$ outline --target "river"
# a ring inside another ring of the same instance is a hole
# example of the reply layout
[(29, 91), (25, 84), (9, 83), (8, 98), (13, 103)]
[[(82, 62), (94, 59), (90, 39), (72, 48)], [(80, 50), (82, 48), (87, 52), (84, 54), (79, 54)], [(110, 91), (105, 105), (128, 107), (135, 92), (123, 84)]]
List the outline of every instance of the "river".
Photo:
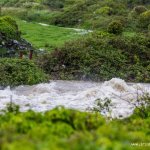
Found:
[(82, 111), (87, 111), (91, 109), (96, 106), (95, 100), (100, 98), (103, 103), (106, 97), (107, 98), (111, 99), (111, 103), (110, 112), (100, 112), (104, 115), (109, 116), (111, 115), (112, 118), (122, 118), (130, 116), (132, 114), (135, 107), (137, 97), (140, 97), (144, 93), (150, 93), (150, 84), (127, 83), (123, 80), (118, 78), (114, 78), (109, 81), (101, 82), (74, 81), (63, 81), (61, 80), (51, 81), (48, 83), (43, 83), (31, 86), (19, 86), (15, 88), (11, 89), (9, 87), (0, 90), (0, 110), (5, 109), (7, 103), (8, 103), (12, 100), (16, 104), (20, 106), (20, 111), (24, 112), (30, 109), (38, 112), (42, 112), (53, 109), (57, 106), (63, 106), (67, 108), (76, 109)]

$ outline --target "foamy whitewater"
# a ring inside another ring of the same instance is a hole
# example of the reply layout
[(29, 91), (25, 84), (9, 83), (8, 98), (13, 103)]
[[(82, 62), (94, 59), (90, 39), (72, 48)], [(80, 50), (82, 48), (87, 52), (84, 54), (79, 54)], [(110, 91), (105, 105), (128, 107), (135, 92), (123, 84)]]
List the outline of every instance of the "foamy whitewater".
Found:
[(116, 78), (114, 78), (109, 81), (102, 83), (95, 82), (75, 81), (60, 81), (62, 80), (54, 81), (50, 81), (50, 83), (45, 84), (41, 84), (30, 86), (19, 86), (13, 89), (7, 88), (3, 90), (0, 90), (0, 110), (4, 110), (6, 108), (6, 104), (10, 102), (11, 100), (16, 104), (20, 106), (20, 111), (24, 112), (30, 109), (38, 112), (42, 112), (53, 109), (57, 106), (63, 106), (69, 108), (76, 109), (82, 111), (87, 111), (91, 108), (95, 107), (95, 99), (101, 99), (102, 101), (106, 98), (111, 99), (111, 112), (100, 112), (106, 116), (110, 115), (114, 118), (125, 117), (129, 116), (132, 114), (135, 107), (137, 97), (145, 93), (150, 93), (150, 84), (137, 84), (127, 83), (123, 80)]

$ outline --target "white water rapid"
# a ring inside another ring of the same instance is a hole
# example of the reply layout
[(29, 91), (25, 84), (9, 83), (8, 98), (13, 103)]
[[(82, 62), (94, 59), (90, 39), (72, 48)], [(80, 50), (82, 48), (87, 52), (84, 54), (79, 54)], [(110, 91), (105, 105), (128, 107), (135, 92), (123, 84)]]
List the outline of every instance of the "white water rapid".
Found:
[[(141, 95), (146, 92), (150, 94), (150, 84), (137, 84), (127, 83), (123, 80), (116, 78), (114, 78), (109, 81), (102, 83), (95, 82), (75, 81), (63, 81), (59, 80), (55, 81), (50, 81), (50, 83), (34, 85), (32, 86), (19, 86), (13, 89), (11, 89), (8, 87), (0, 91), (0, 110), (5, 109), (7, 103), (9, 103), (11, 98), (14, 104), (20, 105), (20, 110), (23, 112), (31, 109), (35, 111), (40, 112), (46, 111), (56, 107), (62, 105), (67, 108), (71, 108), (83, 111), (87, 111), (87, 109), (95, 107), (95, 100), (100, 99), (105, 100), (103, 99), (107, 98), (111, 99), (111, 115), (113, 118), (117, 117), (126, 117), (132, 114), (137, 97)], [(103, 115), (109, 115), (107, 113)]]

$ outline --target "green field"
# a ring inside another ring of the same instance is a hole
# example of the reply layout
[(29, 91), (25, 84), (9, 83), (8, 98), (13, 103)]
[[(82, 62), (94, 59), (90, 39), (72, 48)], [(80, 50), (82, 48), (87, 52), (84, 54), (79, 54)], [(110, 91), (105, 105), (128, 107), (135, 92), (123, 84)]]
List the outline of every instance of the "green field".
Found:
[(22, 37), (23, 37), (27, 40), (32, 43), (35, 48), (43, 48), (47, 50), (51, 50), (52, 48), (61, 46), (62, 45), (67, 41), (69, 41), (75, 39), (80, 36), (77, 32), (72, 29), (69, 29), (61, 27), (53, 26), (52, 25), (46, 26), (36, 23), (32, 22), (28, 22), (20, 20), (17, 20), (18, 26), (22, 33)]

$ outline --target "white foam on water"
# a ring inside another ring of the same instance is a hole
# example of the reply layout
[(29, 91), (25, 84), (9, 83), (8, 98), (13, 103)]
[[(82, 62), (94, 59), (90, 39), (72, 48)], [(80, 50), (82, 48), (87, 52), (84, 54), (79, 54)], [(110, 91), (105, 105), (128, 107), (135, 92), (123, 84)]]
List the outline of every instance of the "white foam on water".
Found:
[(14, 103), (20, 106), (20, 110), (23, 112), (31, 109), (38, 112), (41, 112), (49, 110), (61, 105), (65, 107), (79, 110), (83, 111), (87, 111), (87, 108), (91, 108), (95, 107), (95, 100), (98, 99), (105, 100), (103, 99), (107, 98), (111, 99), (111, 114), (107, 112), (103, 115), (110, 115), (114, 118), (125, 117), (130, 116), (133, 112), (135, 105), (137, 97), (145, 93), (150, 93), (150, 84), (136, 84), (134, 83), (130, 84), (121, 79), (114, 78), (109, 81), (102, 83), (93, 82), (79, 81), (63, 81), (59, 80), (55, 81), (50, 81), (50, 83), (46, 83), (30, 86), (19, 86), (14, 89), (7, 88), (3, 90), (0, 90), (0, 110), (4, 109), (6, 108), (6, 104), (10, 102), (11, 96)]

